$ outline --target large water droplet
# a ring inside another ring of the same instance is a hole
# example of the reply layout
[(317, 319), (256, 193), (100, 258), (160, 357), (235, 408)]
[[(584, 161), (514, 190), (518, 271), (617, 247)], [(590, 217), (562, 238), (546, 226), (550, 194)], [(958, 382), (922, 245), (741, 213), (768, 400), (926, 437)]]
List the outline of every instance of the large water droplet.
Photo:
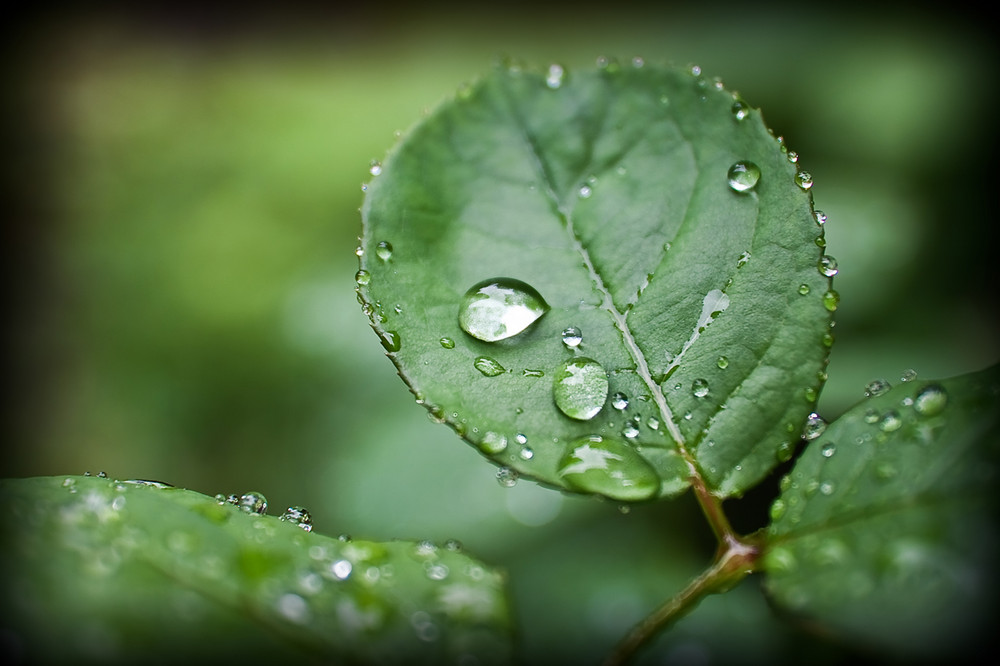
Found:
[(692, 381), (692, 394), (698, 398), (703, 398), (707, 396), (710, 390), (708, 382), (705, 379), (699, 378)]
[(836, 259), (829, 255), (825, 255), (818, 261), (818, 269), (821, 274), (827, 277), (832, 277), (838, 273), (838, 265)]
[(497, 481), (501, 486), (510, 488), (516, 485), (519, 475), (517, 471), (507, 467), (500, 467), (496, 474)]
[(942, 412), (947, 404), (948, 398), (944, 388), (937, 384), (929, 384), (919, 391), (914, 398), (913, 403), (913, 409), (922, 416), (933, 416)]
[(306, 531), (312, 531), (312, 519), (310, 514), (307, 509), (299, 506), (292, 506), (287, 508), (279, 519), (296, 525)]
[(487, 454), (494, 455), (503, 451), (507, 448), (508, 441), (505, 435), (491, 431), (487, 431), (480, 440), (478, 445), (481, 450)]
[(479, 372), (488, 377), (494, 377), (506, 372), (505, 368), (498, 362), (490, 357), (480, 356), (475, 359), (474, 366)]
[(805, 440), (810, 441), (816, 439), (825, 431), (827, 424), (825, 420), (815, 412), (809, 415), (803, 428), (802, 436)]
[(761, 173), (759, 167), (752, 162), (746, 161), (740, 161), (733, 164), (729, 169), (727, 175), (729, 187), (737, 192), (747, 192), (753, 189), (757, 184), (760, 178)]
[(562, 412), (571, 418), (579, 420), (589, 420), (599, 413), (607, 399), (609, 387), (606, 370), (596, 361), (585, 357), (579, 357), (562, 362), (555, 372), (553, 392), (556, 404)]
[(240, 509), (248, 513), (265, 514), (267, 509), (267, 500), (263, 494), (255, 491), (250, 491), (242, 495), (237, 502)]
[(546, 85), (551, 89), (558, 89), (563, 83), (565, 75), (565, 70), (560, 64), (551, 64), (548, 68), (546, 79)]
[(573, 349), (579, 346), (582, 342), (582, 333), (578, 327), (569, 327), (564, 329), (561, 335), (562, 343), (568, 348)]
[(623, 442), (592, 435), (574, 441), (560, 462), (559, 473), (568, 486), (579, 491), (599, 494), (616, 500), (633, 501), (647, 499), (659, 492), (660, 480), (652, 466), (632, 448)]
[(899, 413), (895, 410), (889, 410), (882, 415), (878, 425), (879, 429), (885, 432), (893, 432), (902, 427), (903, 422)]
[(822, 301), (824, 306), (828, 311), (833, 312), (838, 308), (840, 297), (838, 292), (831, 289), (824, 293)]
[(875, 379), (867, 384), (864, 390), (865, 397), (876, 397), (884, 394), (890, 390), (891, 386), (887, 380), (883, 379)]
[(375, 254), (383, 262), (389, 261), (391, 259), (393, 252), (393, 246), (387, 241), (380, 241), (376, 246)]
[(394, 331), (384, 331), (379, 334), (380, 341), (384, 349), (390, 353), (399, 351), (401, 347), (401, 340), (399, 334)]
[(526, 283), (512, 278), (494, 278), (478, 283), (470, 288), (462, 298), (458, 316), (459, 324), (466, 333), (480, 340), (492, 342), (509, 338), (519, 334), (548, 311), (549, 306), (535, 289)]

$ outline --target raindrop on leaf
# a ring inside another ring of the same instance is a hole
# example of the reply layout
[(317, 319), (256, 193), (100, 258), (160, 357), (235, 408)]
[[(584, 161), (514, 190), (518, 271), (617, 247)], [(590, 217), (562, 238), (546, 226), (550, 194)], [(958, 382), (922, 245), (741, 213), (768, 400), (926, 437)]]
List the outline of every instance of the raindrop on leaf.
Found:
[(476, 284), (467, 291), (460, 304), (458, 318), (461, 328), (472, 337), (489, 342), (494, 342), (512, 337), (520, 333), (550, 310), (548, 305), (537, 291), (525, 282), (510, 278), (493, 278)]

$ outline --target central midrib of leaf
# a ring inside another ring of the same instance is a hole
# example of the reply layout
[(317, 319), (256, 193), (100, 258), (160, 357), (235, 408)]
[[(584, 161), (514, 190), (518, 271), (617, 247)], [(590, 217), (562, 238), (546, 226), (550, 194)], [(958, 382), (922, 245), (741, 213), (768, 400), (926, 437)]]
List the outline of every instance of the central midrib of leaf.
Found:
[(704, 481), (693, 456), (687, 449), (684, 438), (673, 418), (673, 414), (659, 385), (653, 378), (644, 354), (635, 340), (627, 321), (628, 308), (623, 312), (619, 310), (601, 274), (592, 261), (589, 253), (574, 228), (572, 209), (556, 191), (554, 180), (539, 149), (538, 143), (519, 113), (511, 96), (507, 94), (506, 99), (508, 110), (514, 123), (521, 133), (527, 146), (543, 190), (553, 207), (554, 212), (560, 220), (569, 237), (572, 247), (579, 255), (590, 278), (602, 297), (602, 307), (609, 315), (623, 338), (627, 351), (635, 364), (637, 373), (649, 390), (661, 416), (661, 420), (689, 469), (692, 481), (704, 486)]

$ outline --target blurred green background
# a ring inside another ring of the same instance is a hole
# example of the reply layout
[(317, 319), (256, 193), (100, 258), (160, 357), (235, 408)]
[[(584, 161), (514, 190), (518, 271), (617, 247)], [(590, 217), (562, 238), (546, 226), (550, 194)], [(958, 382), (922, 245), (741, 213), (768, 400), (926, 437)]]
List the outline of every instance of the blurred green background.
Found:
[[(542, 648), (557, 646), (564, 657), (593, 663), (632, 624), (701, 570), (712, 553), (712, 538), (691, 498), (621, 510), (613, 504), (566, 496), (523, 480), (510, 490), (494, 482), (495, 469), (415, 404), (370, 330), (353, 293), (360, 203), (370, 161), (381, 158), (402, 132), (504, 55), (538, 66), (592, 67), (598, 55), (701, 67), (757, 107), (815, 178), (815, 206), (827, 213), (828, 252), (839, 260), (837, 338), (818, 412), (830, 420), (861, 398), (864, 384), (880, 376), (894, 382), (910, 367), (924, 377), (944, 377), (985, 367), (1000, 358), (993, 199), (997, 56), (990, 28), (971, 19), (907, 8), (851, 14), (810, 7), (726, 4), (658, 9), (584, 3), (566, 7), (358, 7), (348, 10), (222, 13), (159, 7), (141, 12), (33, 12), (7, 24), (4, 42), (6, 181), (13, 186), (4, 243), (8, 296), (4, 477), (105, 471), (112, 477), (157, 479), (205, 493), (262, 491), (276, 513), (292, 503), (309, 507), (318, 532), (373, 538), (459, 538), (471, 553), (508, 569), (525, 653), (543, 663)], [(774, 619), (751, 579), (729, 595), (710, 599), (645, 655), (649, 663), (774, 663), (816, 644), (804, 631)], [(760, 526), (775, 484), (769, 483), (732, 507), (734, 523), (747, 530)], [(839, 659), (855, 646), (823, 651), (828, 664)]]

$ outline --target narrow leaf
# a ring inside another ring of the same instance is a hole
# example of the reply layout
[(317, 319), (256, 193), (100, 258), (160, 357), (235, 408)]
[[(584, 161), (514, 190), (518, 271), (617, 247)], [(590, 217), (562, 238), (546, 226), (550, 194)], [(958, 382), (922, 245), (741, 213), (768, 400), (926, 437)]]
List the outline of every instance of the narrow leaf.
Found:
[[(819, 438), (813, 440), (782, 484), (783, 492), (773, 506), (768, 551), (763, 560), (769, 592), (777, 604), (854, 637), (910, 654), (962, 650), (964, 641), (984, 628), (985, 611), (996, 606), (995, 565), (998, 552), (994, 516), (1000, 432), (1000, 365), (981, 372), (942, 381), (910, 381), (860, 403), (829, 426)], [(885, 388), (872, 384), (876, 394)]]
[[(228, 662), (316, 663), (317, 659), (365, 663), (464, 663), (506, 663), (511, 655), (502, 575), (454, 549), (428, 543), (343, 541), (302, 530), (295, 521), (254, 513), (191, 491), (97, 478), (69, 476), (0, 481), (0, 517), (3, 627), (4, 635), (30, 663), (135, 663), (153, 658), (161, 662), (218, 657)], [(301, 510), (289, 516), (301, 522)]]
[[(366, 188), (358, 290), (363, 307), (403, 380), (435, 417), (499, 463), (555, 487), (627, 500), (675, 495), (686, 489), (695, 473), (719, 496), (739, 495), (789, 454), (820, 388), (833, 298), (829, 278), (819, 272), (821, 227), (814, 220), (807, 182), (756, 112), (701, 75), (672, 69), (608, 66), (598, 71), (568, 73), (554, 66), (548, 75), (503, 67), (461, 92), (414, 128), (379, 166)], [(580, 472), (582, 462), (564, 464), (579, 454), (614, 463)]]

